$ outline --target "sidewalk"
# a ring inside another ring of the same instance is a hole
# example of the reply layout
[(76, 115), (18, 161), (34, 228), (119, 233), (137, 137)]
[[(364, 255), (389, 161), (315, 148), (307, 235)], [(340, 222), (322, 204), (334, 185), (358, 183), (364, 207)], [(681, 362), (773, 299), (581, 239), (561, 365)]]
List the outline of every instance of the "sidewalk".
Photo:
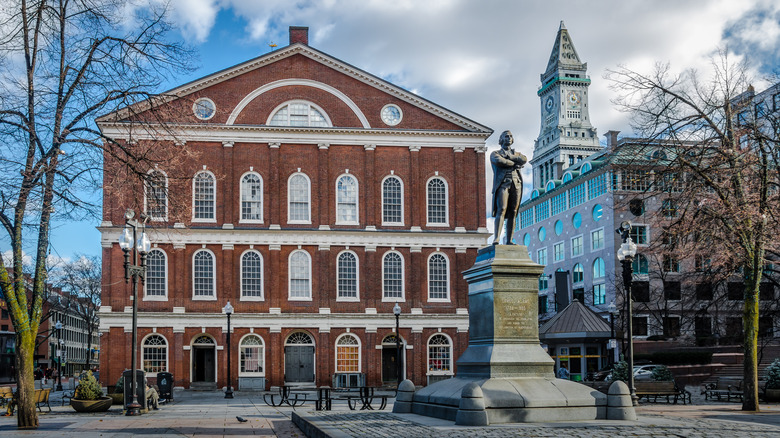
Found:
[[(349, 411), (345, 403), (335, 404), (332, 412), (316, 412), (311, 401), (295, 409), (288, 407), (273, 408), (264, 403), (260, 392), (236, 392), (234, 399), (225, 399), (222, 392), (177, 391), (173, 402), (139, 417), (124, 417), (119, 406), (114, 406), (108, 413), (78, 414), (68, 405), (60, 406), (60, 392), (51, 395), (52, 413), (39, 414), (41, 428), (33, 431), (17, 431), (15, 417), (0, 417), (0, 436), (45, 437), (60, 436), (86, 438), (97, 437), (168, 436), (213, 436), (252, 435), (268, 437), (301, 437), (305, 436), (293, 422), (294, 418), (318, 436), (349, 437), (445, 437), (449, 438), (478, 437), (570, 436), (575, 437), (653, 436), (728, 437), (767, 437), (780, 435), (780, 405), (763, 405), (760, 414), (743, 414), (738, 403), (714, 403), (690, 405), (642, 404), (637, 411), (640, 418), (635, 422), (616, 422), (596, 421), (500, 425), (481, 428), (456, 426), (451, 422), (408, 414), (392, 415), (392, 403), (383, 411)], [(236, 415), (246, 419), (245, 423), (237, 422)]]

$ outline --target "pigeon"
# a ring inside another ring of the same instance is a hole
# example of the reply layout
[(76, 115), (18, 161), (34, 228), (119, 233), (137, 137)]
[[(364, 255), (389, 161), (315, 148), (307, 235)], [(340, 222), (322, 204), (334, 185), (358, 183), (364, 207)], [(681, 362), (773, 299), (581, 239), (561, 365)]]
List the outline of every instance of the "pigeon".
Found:
[(243, 418), (239, 416), (236, 416), (236, 419), (241, 423), (247, 422), (248, 420)]

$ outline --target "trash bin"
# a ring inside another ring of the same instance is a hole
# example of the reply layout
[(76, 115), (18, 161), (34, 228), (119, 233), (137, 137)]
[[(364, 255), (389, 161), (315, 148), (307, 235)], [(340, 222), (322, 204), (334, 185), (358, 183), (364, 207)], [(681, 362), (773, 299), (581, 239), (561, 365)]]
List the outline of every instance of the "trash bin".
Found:
[[(143, 370), (136, 370), (137, 399), (142, 411), (148, 410), (147, 401), (145, 394), (145, 378)], [(132, 374), (132, 370), (125, 370), (123, 373), (123, 382), (124, 404), (125, 407), (133, 402), (132, 391), (132, 382), (131, 378)]]
[(157, 384), (159, 391), (159, 395), (160, 399), (173, 400), (173, 375), (168, 372), (161, 372), (157, 374)]

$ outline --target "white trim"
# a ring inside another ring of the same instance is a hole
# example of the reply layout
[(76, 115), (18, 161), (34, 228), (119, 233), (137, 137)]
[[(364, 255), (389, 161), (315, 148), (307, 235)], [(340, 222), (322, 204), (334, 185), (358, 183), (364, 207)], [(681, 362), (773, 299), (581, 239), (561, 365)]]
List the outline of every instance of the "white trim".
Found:
[[(559, 241), (554, 243), (552, 243), (552, 248), (553, 263), (557, 263), (562, 262), (566, 260), (565, 241), (564, 239), (563, 241)], [(558, 245), (563, 245), (561, 253), (561, 259), (556, 259), (556, 246)]]
[[(263, 178), (261, 174), (252, 170), (253, 171), (248, 171), (241, 175), (239, 182), (239, 200), (238, 204), (239, 212), (239, 223), (262, 224), (264, 221), (264, 207), (265, 209), (264, 191), (265, 187)], [(243, 180), (250, 174), (258, 177), (260, 181), (260, 220), (252, 219), (244, 219), (243, 216), (242, 204), (243, 200), (244, 188)]]
[[(405, 302), (406, 299), (405, 294), (405, 284), (406, 280), (405, 275), (405, 261), (403, 255), (399, 252), (395, 250), (388, 250), (382, 255), (381, 262), (382, 282), (381, 284), (382, 302)], [(384, 288), (385, 272), (385, 266), (384, 262), (386, 257), (392, 253), (396, 254), (400, 257), (401, 263), (401, 297), (386, 297)]]
[(143, 368), (144, 360), (144, 348), (146, 340), (152, 336), (156, 335), (162, 338), (165, 342), (165, 351), (166, 349), (165, 358), (165, 368), (162, 372), (168, 372), (170, 368), (169, 364), (170, 352), (170, 344), (165, 336), (160, 333), (153, 332), (146, 335), (142, 340), (140, 344), (141, 346), (140, 365), (142, 370), (147, 371)]
[[(430, 254), (426, 260), (427, 286), (428, 291), (427, 296), (427, 302), (451, 302), (451, 283), (450, 278), (451, 272), (449, 259), (446, 254), (440, 251), (435, 251)], [(431, 277), (430, 262), (433, 256), (440, 255), (444, 257), (446, 274), (446, 298), (431, 298)]]
[[(347, 173), (343, 173), (337, 177), (335, 181), (335, 211), (336, 219), (335, 225), (359, 225), (360, 217), (360, 204), (359, 183), (357, 178), (352, 174)], [(343, 177), (346, 177), (353, 180), (355, 184), (356, 188), (355, 199), (355, 213), (356, 221), (339, 221), (339, 192), (338, 188), (339, 182)]]
[[(287, 107), (292, 104), (304, 104), (308, 106), (310, 111), (311, 107), (312, 107), (318, 111), (323, 117), (328, 127), (332, 127), (333, 125), (331, 120), (327, 113), (319, 106), (310, 101), (302, 99), (293, 99), (278, 105), (270, 114), (266, 121), (266, 126), (270, 126), (289, 127), (293, 125), (275, 125), (270, 123), (274, 117), (283, 107)], [(310, 124), (312, 122), (309, 118), (311, 114), (307, 114), (307, 118)], [(289, 120), (289, 110), (288, 108), (288, 122)], [(306, 127), (311, 127), (308, 124)]]
[[(213, 251), (207, 248), (201, 248), (193, 252), (191, 264), (192, 268), (192, 273), (191, 277), (192, 285), (192, 301), (216, 301), (217, 299), (216, 279), (217, 275), (217, 258)], [(195, 256), (202, 252), (208, 252), (212, 257), (213, 262), (212, 281), (212, 288), (213, 294), (210, 296), (195, 296)]]
[[(340, 100), (349, 107), (360, 121), (363, 128), (370, 129), (371, 127), (368, 120), (357, 105), (346, 95), (337, 89), (327, 84), (309, 79), (284, 79), (275, 81), (264, 85), (254, 90), (245, 96), (233, 110), (225, 123), (227, 125), (233, 125), (239, 115), (248, 104), (256, 98), (266, 92), (280, 87), (291, 86), (306, 86), (319, 89), (331, 94)], [(326, 117), (331, 127), (332, 124), (323, 110), (322, 114)], [(271, 118), (278, 108), (271, 112), (268, 121)]]
[[(165, 217), (157, 217), (149, 215), (149, 220), (152, 222), (168, 222), (169, 203), (168, 188), (169, 190), (168, 178), (167, 173), (160, 169), (156, 167), (148, 170), (147, 175), (157, 172), (161, 173), (164, 177), (165, 209)], [(148, 216), (148, 181), (145, 181), (143, 185), (144, 185), (144, 211)]]
[[(263, 256), (261, 252), (255, 249), (248, 249), (243, 252), (239, 258), (239, 270), (240, 274), (239, 281), (239, 286), (240, 292), (239, 301), (264, 301), (264, 285), (266, 277), (265, 272), (265, 265)], [(260, 260), (261, 277), (260, 286), (260, 296), (248, 296), (244, 295), (243, 284), (243, 277), (244, 273), (243, 258), (248, 253), (254, 253), (258, 255)]]
[[(605, 228), (602, 225), (602, 227), (591, 230), (590, 231), (590, 245), (589, 245), (591, 253), (595, 252), (602, 251), (605, 249), (606, 243), (606, 237), (604, 231)], [(598, 248), (594, 249), (593, 246), (593, 233), (597, 231), (601, 231), (602, 233), (602, 245)]]
[[(336, 261), (336, 302), (360, 302), (360, 263), (358, 255), (354, 251), (350, 250), (343, 250), (337, 254)], [(344, 297), (340, 296), (339, 283), (340, 274), (339, 267), (339, 260), (341, 256), (346, 253), (350, 253), (355, 257), (356, 269), (356, 297)]]
[[(142, 301), (168, 301), (169, 290), (168, 283), (169, 279), (168, 270), (168, 262), (167, 253), (159, 247), (155, 247), (150, 250), (149, 254), (154, 251), (158, 251), (163, 254), (164, 274), (164, 295), (160, 296), (156, 295), (150, 296), (147, 293), (147, 283), (148, 282), (144, 281), (144, 289), (143, 291), (144, 295)], [(148, 253), (147, 255), (147, 268), (148, 266)]]
[[(426, 227), (449, 227), (449, 210), (450, 206), (449, 199), (450, 193), (448, 183), (444, 177), (440, 175), (436, 175), (429, 177), (425, 184), (426, 202)], [(445, 223), (429, 223), (429, 213), (430, 203), (429, 194), (430, 196), (429, 186), (430, 182), (435, 179), (439, 179), (444, 183), (445, 197)]]
[[(212, 223), (217, 223), (216, 215), (217, 193), (217, 182), (216, 177), (213, 172), (206, 169), (198, 170), (193, 176), (192, 181), (192, 215), (191, 222)], [(204, 173), (210, 175), (212, 179), (213, 188), (213, 192), (212, 211), (213, 218), (195, 218), (195, 194), (196, 180), (199, 175)]]
[[(397, 105), (395, 104), (390, 103), (385, 105), (384, 105), (380, 111), (379, 116), (380, 114), (380, 118), (385, 125), (390, 126), (396, 126), (402, 122), (404, 114), (402, 109)], [(393, 123), (389, 123), (385, 120), (383, 116), (384, 110), (389, 107), (393, 107), (398, 110), (399, 114), (399, 118), (397, 122)]]
[[(311, 255), (305, 250), (301, 249), (297, 249), (289, 253), (288, 260), (288, 301), (312, 301), (313, 265)], [(291, 295), (292, 265), (291, 260), (294, 254), (302, 252), (306, 256), (308, 264), (308, 296), (300, 297), (292, 297)]]
[[(582, 233), (574, 236), (569, 239), (570, 243), (570, 250), (571, 258), (579, 257), (583, 256), (585, 252), (584, 249), (585, 245), (584, 244), (584, 234)], [(577, 238), (581, 238), (580, 246), (580, 250), (581, 248), (580, 254), (576, 255), (573, 253), (574, 249), (574, 247), (573, 240)]]
[[(266, 344), (262, 336), (254, 332), (250, 332), (241, 337), (238, 343), (238, 357), (236, 358), (238, 365), (238, 373), (239, 377), (264, 377), (266, 374)], [(261, 367), (263, 371), (258, 373), (242, 372), (241, 369), (241, 345), (244, 340), (249, 337), (256, 337), (260, 339), (262, 352), (262, 358)]]
[[(311, 224), (311, 210), (312, 198), (311, 181), (307, 174), (299, 171), (293, 173), (288, 177), (287, 182), (287, 205), (288, 215), (287, 224)], [(307, 209), (308, 220), (291, 220), (290, 215), (291, 210), (290, 206), (291, 198), (291, 186), (290, 182), (293, 177), (298, 175), (302, 175), (305, 179), (307, 183), (308, 196)]]
[(340, 373), (353, 372), (351, 371), (338, 371), (338, 344), (341, 339), (346, 337), (350, 337), (357, 340), (358, 350), (358, 373), (362, 372), (362, 343), (360, 337), (353, 333), (347, 332), (348, 333), (343, 333), (337, 337), (334, 343), (334, 373)]
[[(426, 375), (454, 375), (454, 363), (453, 359), (454, 349), (454, 344), (452, 338), (447, 334), (443, 332), (436, 332), (427, 338), (425, 346), (426, 350)], [(449, 344), (449, 371), (430, 371), (430, 342), (432, 338), (439, 335), (444, 336), (448, 340)]]
[[(307, 330), (298, 329), (291, 332), (285, 339), (282, 352), (283, 356), (283, 360), (282, 367), (283, 375), (286, 365), (286, 352), (284, 351), (284, 347), (289, 346), (306, 346), (311, 345), (313, 348), (313, 358), (312, 362), (313, 370), (313, 381), (311, 382), (316, 382), (317, 376), (317, 350), (316, 337), (311, 333)], [(312, 340), (312, 344), (289, 344), (288, 341), (295, 333), (303, 333), (307, 335)]]
[[(404, 224), (405, 203), (404, 194), (404, 184), (402, 179), (400, 176), (393, 174), (385, 176), (381, 181), (380, 186), (381, 195), (380, 214), (382, 218), (382, 226), (403, 226)], [(393, 178), (398, 180), (400, 184), (401, 196), (401, 222), (384, 222), (384, 211), (385, 199), (384, 184), (386, 180), (391, 179), (389, 178)]]

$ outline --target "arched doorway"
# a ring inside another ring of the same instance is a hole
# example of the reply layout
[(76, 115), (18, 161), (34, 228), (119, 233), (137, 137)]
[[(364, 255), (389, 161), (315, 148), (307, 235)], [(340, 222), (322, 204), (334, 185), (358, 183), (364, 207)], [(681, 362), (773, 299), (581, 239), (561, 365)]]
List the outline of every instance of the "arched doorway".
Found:
[[(395, 384), (398, 380), (398, 375), (396, 343), (396, 334), (391, 334), (382, 339), (382, 382), (388, 384)], [(401, 351), (401, 373), (403, 377), (405, 374), (405, 343), (402, 337), (400, 341)]]
[(192, 371), (191, 369), (192, 382), (207, 382), (211, 383), (216, 382), (216, 370), (215, 366), (216, 360), (216, 343), (213, 338), (205, 334), (197, 337), (193, 342), (191, 352), (191, 357)]
[(308, 333), (302, 332), (295, 332), (288, 337), (285, 343), (285, 384), (308, 383), (315, 383), (315, 353), (314, 340)]

